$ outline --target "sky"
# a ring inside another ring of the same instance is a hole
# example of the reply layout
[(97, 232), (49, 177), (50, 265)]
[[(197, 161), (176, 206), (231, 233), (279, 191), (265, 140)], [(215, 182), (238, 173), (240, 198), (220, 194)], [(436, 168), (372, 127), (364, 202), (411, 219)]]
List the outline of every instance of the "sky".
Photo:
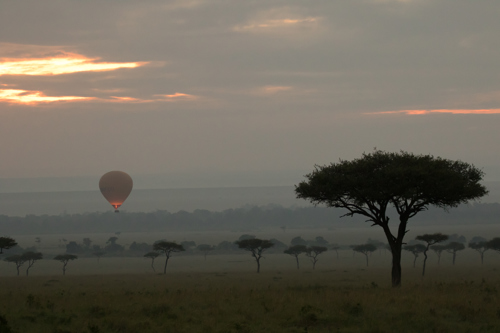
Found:
[[(469, 162), (485, 171), (487, 180), (500, 180), (500, 162), (498, 156), (500, 113), (500, 2), (496, 0), (232, 0), (158, 0), (14, 1), (0, 0), (0, 179), (5, 181), (36, 179), (60, 180), (59, 184), (76, 190), (111, 170), (121, 170), (130, 174), (139, 188), (256, 186), (297, 184), (316, 165), (357, 158), (374, 149), (428, 154)], [(31, 185), (22, 183), (27, 192)]]

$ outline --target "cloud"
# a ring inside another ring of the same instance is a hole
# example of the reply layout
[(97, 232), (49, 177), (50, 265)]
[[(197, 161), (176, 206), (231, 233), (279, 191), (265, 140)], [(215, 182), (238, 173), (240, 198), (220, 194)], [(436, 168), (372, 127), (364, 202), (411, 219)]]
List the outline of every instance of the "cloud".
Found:
[(63, 101), (67, 102), (70, 101), (87, 101), (95, 98), (90, 97), (68, 96), (46, 96), (43, 92), (39, 91), (30, 91), (18, 89), (0, 89), (0, 102), (5, 102), (13, 104), (23, 104), (32, 105), (42, 103), (60, 102)]
[(108, 71), (123, 68), (133, 68), (141, 66), (148, 62), (128, 62), (124, 63), (102, 62), (97, 62), (96, 59), (89, 58), (76, 54), (69, 53), (62, 56), (42, 58), (20, 59), (6, 59), (0, 60), (0, 76), (5, 75), (37, 75), (41, 76), (50, 75), (56, 75), (92, 71)]
[(379, 112), (363, 113), (369, 115), (392, 115), (396, 114), (415, 115), (440, 114), (438, 113), (444, 114), (442, 113), (449, 114), (500, 114), (500, 109), (454, 109), (456, 110), (450, 109), (434, 109), (432, 110), (410, 110), (388, 111)]
[(293, 87), (289, 86), (278, 86), (268, 85), (259, 88), (256, 90), (256, 94), (261, 95), (274, 95), (282, 92), (289, 91), (293, 89)]
[(304, 18), (291, 18), (271, 19), (267, 19), (259, 21), (252, 21), (244, 25), (235, 26), (233, 30), (240, 32), (262, 32), (277, 31), (285, 29), (301, 27), (299, 28), (315, 28), (318, 24), (320, 18), (316, 17), (306, 17)]
[(175, 92), (174, 94), (163, 94), (155, 95), (153, 96), (158, 96), (161, 98), (154, 101), (165, 101), (172, 102), (189, 101), (196, 100), (200, 97), (194, 95), (182, 93)]

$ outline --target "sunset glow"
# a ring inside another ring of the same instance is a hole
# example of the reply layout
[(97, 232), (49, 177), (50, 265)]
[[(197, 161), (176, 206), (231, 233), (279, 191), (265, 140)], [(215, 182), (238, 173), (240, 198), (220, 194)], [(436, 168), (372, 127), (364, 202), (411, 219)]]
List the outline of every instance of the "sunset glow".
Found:
[(242, 26), (238, 26), (233, 29), (236, 31), (254, 31), (271, 29), (298, 26), (305, 26), (318, 23), (319, 19), (314, 17), (308, 17), (304, 18), (300, 18), (294, 19), (290, 18), (282, 19), (270, 19), (258, 22), (252, 22), (246, 25)]
[(500, 109), (436, 109), (432, 110), (410, 110), (390, 111), (367, 113), (364, 114), (375, 115), (386, 115), (397, 114), (416, 115), (439, 114), (439, 113), (444, 114), (500, 114)]
[(177, 92), (173, 94), (158, 95), (154, 95), (162, 97), (162, 100), (165, 101), (178, 101), (193, 100), (198, 99), (198, 96), (183, 93), (179, 93)]
[(63, 57), (57, 57), (33, 59), (6, 59), (0, 60), (0, 75), (56, 75), (80, 72), (93, 71), (108, 71), (123, 68), (134, 68), (146, 64), (145, 62), (112, 63), (108, 62), (96, 62), (97, 59), (88, 58), (75, 54), (67, 54)]
[(17, 89), (0, 89), (0, 102), (5, 102), (17, 104), (31, 104), (46, 103), (64, 101), (75, 101), (90, 100), (94, 98), (89, 97), (67, 96), (45, 96), (42, 92), (38, 91), (29, 91)]
[(291, 90), (293, 88), (290, 86), (264, 86), (261, 91), (262, 92), (265, 94), (275, 94), (277, 93)]

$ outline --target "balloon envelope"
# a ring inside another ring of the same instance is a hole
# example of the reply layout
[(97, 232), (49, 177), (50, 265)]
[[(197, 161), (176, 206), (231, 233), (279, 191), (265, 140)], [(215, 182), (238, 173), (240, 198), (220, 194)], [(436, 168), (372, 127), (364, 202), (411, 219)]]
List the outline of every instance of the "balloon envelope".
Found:
[(120, 171), (110, 171), (102, 176), (99, 182), (99, 187), (102, 194), (109, 203), (115, 208), (115, 212), (118, 212), (118, 208), (122, 205), (131, 192), (133, 186), (133, 182), (131, 177), (127, 173)]

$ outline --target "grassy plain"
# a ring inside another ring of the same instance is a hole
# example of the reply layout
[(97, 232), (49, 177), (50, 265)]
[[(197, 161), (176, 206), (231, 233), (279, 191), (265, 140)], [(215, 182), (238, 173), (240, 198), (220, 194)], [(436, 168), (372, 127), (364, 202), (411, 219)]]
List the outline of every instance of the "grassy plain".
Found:
[(0, 332), (41, 332), (54, 333), (79, 332), (332, 332), (498, 332), (500, 325), (500, 272), (492, 264), (481, 267), (442, 267), (438, 270), (430, 270), (429, 275), (422, 282), (419, 269), (406, 269), (402, 288), (395, 290), (389, 287), (389, 267), (320, 269), (286, 270), (268, 269), (259, 274), (255, 274), (253, 263), (248, 263), (247, 271), (190, 272), (174, 270), (165, 274), (122, 274), (10, 277), (1, 277), (0, 314), (7, 324), (0, 323)]
[[(44, 235), (40, 247), (45, 259), (35, 263), (26, 278), (23, 267), (18, 278), (13, 264), (0, 260), (0, 333), (17, 332), (67, 333), (142, 332), (336, 332), (500, 332), (500, 254), (490, 251), (485, 254), (485, 264), (481, 266), (478, 254), (470, 248), (460, 252), (455, 267), (451, 263), (451, 255), (444, 252), (438, 267), (436, 254), (430, 252), (425, 280), (420, 279), (422, 258), (418, 257), (417, 268), (413, 268), (413, 256), (403, 251), (403, 287), (396, 290), (390, 289), (390, 253), (380, 250), (370, 256), (370, 266), (366, 267), (364, 255), (347, 250), (339, 252), (339, 259), (333, 250), (320, 255), (316, 271), (305, 257), (300, 258), (301, 269), (296, 271), (294, 258), (282, 253), (268, 253), (263, 260), (260, 274), (255, 273), (256, 265), (249, 253), (209, 254), (205, 260), (202, 254), (177, 253), (170, 259), (166, 275), (154, 273), (147, 258), (126, 257), (80, 258), (68, 264), (66, 276), (62, 276), (62, 264), (50, 258), (65, 251), (58, 239), (79, 240), (89, 236), (95, 243), (103, 245), (111, 235), (91, 235)], [(369, 237), (380, 239), (380, 230), (369, 228), (364, 234), (361, 229), (268, 231), (254, 234), (263, 238), (276, 237), (286, 243), (299, 234), (307, 240), (321, 234), (332, 243), (351, 244), (361, 243)], [(164, 235), (152, 234), (120, 234), (118, 244), (127, 245), (133, 241), (150, 242), (163, 237), (172, 240), (194, 240), (198, 243), (216, 244), (223, 240), (236, 240), (242, 232), (213, 233), (192, 232)], [(16, 240), (23, 246), (35, 245), (33, 236), (15, 236)], [(162, 272), (163, 256), (155, 261), (156, 272)], [(475, 228), (465, 235), (487, 234)], [(412, 233), (423, 233), (415, 227)]]

